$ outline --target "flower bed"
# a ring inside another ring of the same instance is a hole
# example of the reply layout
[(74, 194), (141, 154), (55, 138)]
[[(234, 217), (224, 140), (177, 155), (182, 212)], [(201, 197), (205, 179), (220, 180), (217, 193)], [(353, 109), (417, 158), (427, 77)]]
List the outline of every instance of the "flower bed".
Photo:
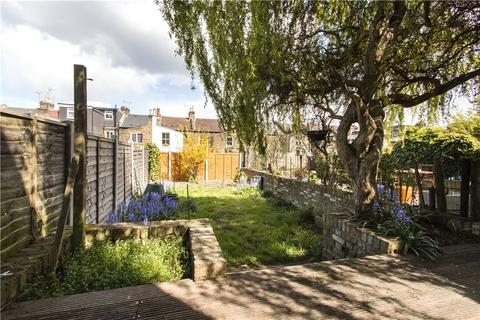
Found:
[(64, 257), (62, 264), (55, 278), (51, 279), (43, 276), (37, 277), (29, 286), (22, 300), (28, 300), (66, 295), (138, 285), (177, 280), (189, 276), (190, 272), (188, 251), (183, 245), (182, 239), (145, 239), (140, 242), (133, 239), (113, 242), (107, 241), (97, 241), (88, 249), (78, 251), (71, 255)]

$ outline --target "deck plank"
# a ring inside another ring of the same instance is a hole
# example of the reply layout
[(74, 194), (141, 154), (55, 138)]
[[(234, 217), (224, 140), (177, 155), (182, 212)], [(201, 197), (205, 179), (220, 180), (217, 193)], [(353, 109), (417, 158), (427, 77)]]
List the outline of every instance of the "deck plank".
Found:
[(186, 280), (155, 285), (147, 285), (18, 303), (2, 313), (2, 319), (237, 319), (439, 319), (480, 319), (480, 246), (475, 244), (445, 248), (445, 253), (436, 264), (416, 257), (384, 256), (372, 256), (363, 258), (289, 266), (265, 268), (261, 270), (231, 273), (226, 280), (197, 282)]

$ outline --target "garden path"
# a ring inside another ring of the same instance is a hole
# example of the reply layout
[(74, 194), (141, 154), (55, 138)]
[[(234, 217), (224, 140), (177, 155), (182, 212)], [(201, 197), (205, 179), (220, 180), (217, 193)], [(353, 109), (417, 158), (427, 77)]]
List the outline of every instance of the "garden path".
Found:
[(306, 264), (294, 266), (270, 267), (259, 270), (229, 274), (228, 278), (222, 281), (195, 282), (187, 280), (156, 285), (146, 285), (14, 304), (1, 315), (3, 319), (199, 319), (348, 319), (480, 319), (480, 245), (475, 244), (447, 247), (443, 249), (445, 253), (437, 264), (414, 257), (402, 257), (381, 255), (355, 259)]

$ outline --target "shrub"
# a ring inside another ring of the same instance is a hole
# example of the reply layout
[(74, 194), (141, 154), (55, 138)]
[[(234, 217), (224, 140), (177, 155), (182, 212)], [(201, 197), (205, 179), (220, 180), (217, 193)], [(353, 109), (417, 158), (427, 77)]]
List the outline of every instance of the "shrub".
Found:
[(200, 165), (201, 165), (205, 162), (207, 155), (207, 151), (209, 147), (208, 141), (208, 137), (206, 134), (202, 134), (199, 138), (195, 133), (187, 132), (184, 139), (184, 144), (182, 150), (179, 154), (178, 164), (179, 164), (174, 175), (176, 180), (186, 180), (191, 182), (196, 181)]
[(148, 160), (149, 170), (149, 180), (152, 181), (159, 181), (160, 179), (160, 149), (153, 143), (148, 143), (145, 145), (149, 150)]
[(26, 300), (66, 295), (138, 285), (176, 280), (183, 278), (189, 270), (187, 250), (183, 247), (181, 239), (148, 239), (141, 242), (131, 240), (112, 242), (96, 242), (91, 248), (76, 251), (73, 255), (65, 257), (56, 278), (38, 277), (31, 285), (24, 298)]

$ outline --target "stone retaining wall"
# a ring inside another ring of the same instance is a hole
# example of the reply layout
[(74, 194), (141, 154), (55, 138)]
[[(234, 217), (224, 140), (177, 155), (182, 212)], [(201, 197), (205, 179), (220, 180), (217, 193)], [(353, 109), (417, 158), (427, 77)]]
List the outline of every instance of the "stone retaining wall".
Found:
[(254, 176), (259, 176), (263, 177), (263, 190), (271, 192), (275, 196), (290, 202), (300, 208), (312, 208), (317, 212), (345, 211), (352, 212), (353, 204), (353, 200), (352, 193), (309, 182), (277, 176), (264, 172), (245, 168), (241, 170), (250, 178)]
[(398, 254), (401, 248), (401, 242), (398, 240), (377, 235), (370, 230), (363, 228), (348, 220), (351, 215), (339, 213), (328, 213), (323, 215), (316, 220), (321, 225), (323, 232), (323, 258), (327, 260), (333, 260), (347, 258), (354, 258), (380, 254)]
[[(398, 253), (402, 244), (397, 240), (379, 236), (367, 229), (362, 228), (348, 220), (353, 210), (353, 197), (351, 193), (312, 183), (273, 175), (265, 172), (243, 168), (242, 170), (248, 177), (259, 176), (263, 177), (263, 190), (271, 192), (275, 196), (289, 202), (300, 208), (312, 208), (316, 214), (315, 223), (322, 228), (323, 248), (323, 259), (328, 260), (359, 257), (380, 254), (393, 254)], [(342, 213), (331, 213), (333, 212), (344, 212)]]
[(119, 240), (134, 239), (140, 240), (150, 238), (177, 237), (184, 237), (187, 241), (187, 246), (191, 253), (193, 272), (192, 277), (194, 281), (213, 279), (224, 276), (226, 272), (226, 261), (208, 219), (197, 219), (195, 220), (173, 220), (152, 222), (148, 225), (132, 223), (121, 223), (109, 225), (88, 225), (86, 232), (86, 240), (87, 246), (91, 245), (95, 240), (100, 241), (108, 240), (113, 241)]

